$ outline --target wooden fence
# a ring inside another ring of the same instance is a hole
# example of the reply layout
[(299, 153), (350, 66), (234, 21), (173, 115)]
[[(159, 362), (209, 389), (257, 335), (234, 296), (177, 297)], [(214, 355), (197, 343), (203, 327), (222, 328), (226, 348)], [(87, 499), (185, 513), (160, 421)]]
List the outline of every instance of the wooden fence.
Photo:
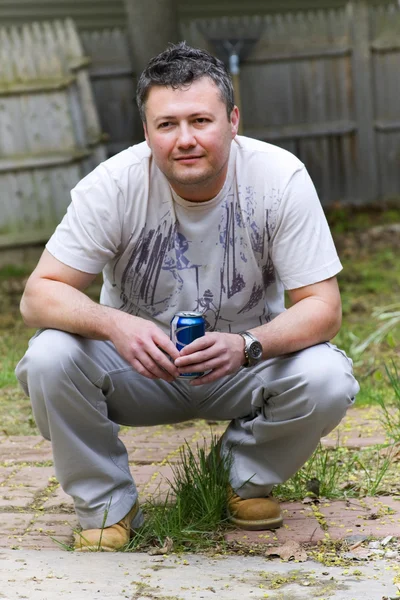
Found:
[(282, 146), (299, 156), (309, 169), (324, 205), (339, 203), (365, 204), (400, 195), (400, 8), (398, 4), (378, 7), (356, 0), (337, 10), (304, 12), (245, 18), (192, 19), (182, 23), (182, 37), (193, 43), (213, 50), (226, 60), (229, 44), (240, 42), (238, 52), (241, 59), (240, 80), (244, 134)]
[(98, 30), (110, 27), (124, 27), (126, 23), (124, 0), (70, 0), (42, 0), (38, 1), (26, 0), (0, 0), (0, 23), (7, 27), (40, 21), (51, 21), (69, 18), (73, 19), (79, 31), (86, 30)]
[(87, 173), (106, 157), (97, 113), (94, 105), (88, 72), (88, 60), (84, 55), (73, 21), (60, 22), (26, 25), (21, 28), (0, 29), (0, 247), (47, 239), (49, 233), (64, 214), (70, 199), (70, 189)]
[[(240, 85), (244, 134), (275, 143), (295, 153), (307, 165), (325, 207), (340, 203), (363, 204), (400, 196), (400, 5), (376, 6), (364, 0), (354, 0), (339, 8), (255, 16), (205, 19), (181, 17), (181, 37), (194, 45), (207, 47), (228, 62), (227, 42), (237, 46), (240, 60)], [(0, 246), (45, 239), (64, 212), (69, 200), (69, 191), (77, 181), (106, 155), (101, 130), (108, 135), (108, 154), (112, 154), (129, 145), (143, 139), (142, 127), (133, 103), (135, 78), (126, 32), (122, 29), (97, 32), (83, 32), (79, 39), (72, 21), (25, 25), (21, 28), (0, 29)], [(99, 119), (93, 103), (93, 88)]]
[[(282, 146), (299, 156), (311, 173), (323, 204), (328, 207), (336, 203), (355, 204), (374, 203), (400, 196), (400, 5), (377, 5), (365, 0), (354, 0), (335, 9), (279, 13), (247, 17), (230, 17), (206, 19), (181, 18), (181, 38), (194, 45), (204, 47), (217, 54), (228, 63), (229, 43), (237, 44), (240, 61), (240, 92), (242, 108), (243, 133)], [(94, 92), (103, 130), (109, 135), (108, 152), (112, 154), (131, 144), (143, 140), (142, 126), (132, 100), (135, 92), (135, 70), (131, 60), (126, 33), (120, 29), (81, 35), (84, 48), (93, 61), (90, 70)]]

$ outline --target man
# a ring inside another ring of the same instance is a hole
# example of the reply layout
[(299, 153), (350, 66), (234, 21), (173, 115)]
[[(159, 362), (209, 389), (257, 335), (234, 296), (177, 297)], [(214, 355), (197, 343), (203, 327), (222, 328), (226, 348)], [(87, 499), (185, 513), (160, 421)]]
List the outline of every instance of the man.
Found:
[[(272, 486), (291, 477), (313, 453), (320, 439), (340, 422), (358, 390), (349, 358), (328, 342), (338, 331), (341, 323), (340, 297), (335, 276), (341, 268), (317, 194), (303, 164), (291, 154), (271, 145), (237, 135), (239, 112), (233, 101), (232, 83), (222, 63), (207, 53), (179, 43), (152, 59), (139, 79), (137, 97), (146, 140), (105, 161), (75, 187), (67, 214), (56, 230), (28, 282), (20, 306), (26, 324), (40, 328), (15, 372), (31, 400), (35, 418), (42, 435), (52, 441), (56, 474), (64, 490), (73, 497), (82, 532), (75, 543), (78, 550), (116, 550), (129, 541), (129, 535), (142, 521), (136, 488), (129, 471), (127, 451), (118, 437), (118, 425), (145, 426), (201, 418), (231, 421), (221, 441), (220, 454), (232, 453), (228, 510), (232, 522), (245, 529), (274, 529), (282, 524), (281, 508), (271, 496)], [(179, 352), (169, 338), (169, 324), (175, 313), (183, 310), (203, 312), (210, 331)], [(104, 281), (99, 305), (88, 298), (83, 291), (101, 270)], [(207, 372), (203, 377), (187, 382), (178, 375), (191, 372)], [(292, 307), (284, 309), (284, 288), (288, 291)], [(105, 530), (100, 531), (106, 513)]]

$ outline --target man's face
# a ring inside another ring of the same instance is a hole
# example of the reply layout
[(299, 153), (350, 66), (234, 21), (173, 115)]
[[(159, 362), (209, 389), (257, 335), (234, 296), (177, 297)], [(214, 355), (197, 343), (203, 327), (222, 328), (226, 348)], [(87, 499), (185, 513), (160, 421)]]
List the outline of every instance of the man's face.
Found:
[(204, 201), (216, 196), (225, 182), (231, 143), (237, 132), (239, 116), (236, 106), (231, 114), (231, 120), (227, 118), (226, 106), (221, 99), (219, 89), (209, 77), (203, 77), (184, 89), (174, 89), (162, 86), (151, 87), (146, 103), (146, 123), (144, 127), (146, 140), (151, 150), (156, 164), (166, 177), (176, 193), (187, 200)]

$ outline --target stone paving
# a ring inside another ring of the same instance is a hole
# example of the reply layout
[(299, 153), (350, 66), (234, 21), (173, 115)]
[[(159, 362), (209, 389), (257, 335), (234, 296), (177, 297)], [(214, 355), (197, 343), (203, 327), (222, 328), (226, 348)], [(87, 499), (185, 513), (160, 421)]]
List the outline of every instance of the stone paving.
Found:
[[(0, 548), (49, 550), (59, 548), (57, 542), (70, 545), (73, 531), (78, 525), (71, 500), (61, 489), (55, 477), (50, 443), (39, 436), (3, 436), (0, 441)], [(285, 519), (284, 526), (276, 531), (266, 532), (254, 532), (234, 531), (227, 536), (229, 540), (250, 546), (254, 544), (279, 545), (289, 541), (294, 541), (311, 546), (328, 537), (333, 540), (347, 539), (357, 541), (364, 537), (382, 539), (390, 535), (393, 539), (400, 538), (400, 496), (354, 499), (347, 501), (322, 501), (317, 504), (306, 504), (299, 502), (286, 502), (282, 505)], [(168, 479), (172, 477), (171, 465), (179, 460), (179, 449), (186, 441), (193, 447), (198, 443), (203, 444), (204, 439), (210, 442), (210, 424), (201, 421), (172, 426), (130, 429), (124, 429), (120, 435), (129, 453), (131, 469), (138, 487), (142, 503), (151, 498), (164, 498), (168, 488)], [(338, 429), (322, 441), (325, 446), (340, 444), (356, 448), (385, 442), (383, 432), (379, 429), (376, 413), (368, 409), (352, 409)], [(213, 434), (221, 434), (224, 428), (219, 422), (212, 426)]]

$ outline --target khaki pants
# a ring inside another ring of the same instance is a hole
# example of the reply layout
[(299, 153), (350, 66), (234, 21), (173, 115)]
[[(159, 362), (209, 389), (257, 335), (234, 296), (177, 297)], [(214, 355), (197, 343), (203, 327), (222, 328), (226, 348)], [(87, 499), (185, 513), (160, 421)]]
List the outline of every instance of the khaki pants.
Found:
[(210, 384), (194, 388), (180, 378), (172, 384), (159, 380), (150, 380), (136, 373), (118, 354), (112, 343), (88, 339), (56, 330), (48, 329), (37, 333), (30, 342), (28, 350), (16, 368), (16, 374), (26, 394), (30, 397), (36, 422), (41, 434), (52, 442), (56, 475), (64, 491), (72, 496), (79, 521), (83, 529), (100, 527), (108, 507), (107, 526), (117, 522), (127, 514), (137, 497), (137, 490), (130, 474), (126, 449), (118, 436), (119, 425), (144, 426), (179, 422), (196, 418), (230, 421), (223, 437), (222, 452), (232, 451), (231, 485), (244, 498), (266, 496), (275, 484), (283, 482), (297, 472), (315, 450), (321, 438), (337, 426), (354, 400), (359, 387), (352, 374), (352, 363), (341, 350), (328, 343), (320, 344), (295, 353), (268, 360), (250, 369), (243, 368), (237, 373)]

